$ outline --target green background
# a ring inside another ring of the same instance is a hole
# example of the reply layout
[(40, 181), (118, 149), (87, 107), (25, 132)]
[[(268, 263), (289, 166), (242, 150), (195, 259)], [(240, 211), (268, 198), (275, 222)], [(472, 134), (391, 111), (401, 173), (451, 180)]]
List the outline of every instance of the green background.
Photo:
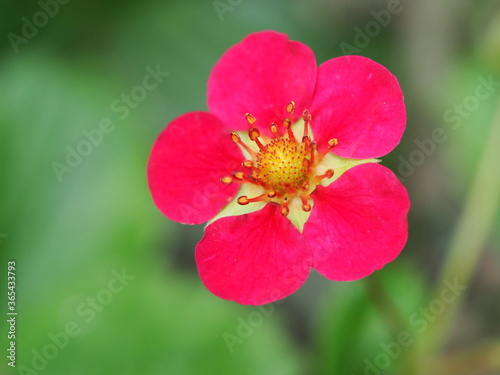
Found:
[[(4, 2), (0, 12), (0, 201), (1, 304), (2, 308), (0, 374), (365, 374), (500, 374), (500, 254), (499, 192), (500, 92), (497, 85), (476, 94), (484, 79), (500, 82), (500, 6), (496, 0), (285, 1), (211, 0), (158, 2), (71, 0), (51, 8), (44, 22), (40, 2)], [(149, 195), (145, 171), (149, 151), (156, 137), (169, 121), (185, 112), (206, 109), (206, 82), (212, 67), (225, 50), (253, 31), (271, 29), (283, 32), (313, 48), (318, 63), (348, 53), (361, 54), (382, 63), (398, 77), (404, 93), (408, 114), (407, 129), (400, 145), (381, 161), (403, 179), (412, 199), (409, 242), (398, 259), (365, 280), (347, 283), (331, 282), (314, 272), (298, 292), (278, 303), (258, 308), (221, 300), (208, 292), (199, 280), (194, 261), (194, 246), (203, 234), (203, 226), (184, 226), (170, 221), (157, 210)], [(16, 370), (7, 366), (7, 261), (16, 261)], [(65, 163), (69, 149), (75, 149), (106, 117), (112, 121), (111, 131), (59, 179), (53, 163)], [(128, 114), (113, 109), (111, 104), (141, 85), (149, 67), (169, 73), (144, 99), (128, 108)], [(447, 288), (444, 279), (467, 286), (452, 303), (436, 298)], [(419, 159), (419, 144), (432, 137), (438, 127), (442, 136), (429, 154)], [(34, 31), (22, 25), (34, 21), (43, 24)], [(470, 109), (459, 114), (456, 104)]]

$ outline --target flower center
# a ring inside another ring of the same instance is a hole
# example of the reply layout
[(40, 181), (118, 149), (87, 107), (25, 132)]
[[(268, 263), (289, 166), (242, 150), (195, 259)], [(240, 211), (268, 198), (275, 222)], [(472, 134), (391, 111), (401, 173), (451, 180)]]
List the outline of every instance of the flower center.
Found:
[(309, 179), (308, 172), (309, 158), (310, 154), (303, 143), (298, 143), (293, 139), (277, 139), (268, 144), (264, 149), (257, 154), (256, 163), (256, 167), (252, 175), (256, 179), (260, 181), (267, 187), (274, 190), (279, 194), (285, 194), (291, 190), (300, 190)]
[[(237, 198), (238, 204), (243, 205), (258, 201), (275, 202), (281, 205), (281, 213), (286, 216), (289, 212), (288, 205), (293, 198), (299, 197), (302, 202), (302, 210), (308, 212), (312, 209), (310, 195), (322, 180), (333, 177), (334, 171), (330, 169), (326, 170), (323, 174), (317, 175), (316, 170), (317, 165), (330, 150), (338, 144), (336, 139), (328, 140), (328, 148), (321, 152), (317, 150), (317, 145), (309, 136), (309, 128), (312, 116), (306, 108), (302, 115), (304, 126), (302, 140), (298, 141), (292, 129), (290, 118), (285, 118), (282, 125), (287, 129), (283, 136), (279, 136), (277, 124), (272, 123), (270, 127), (273, 137), (261, 136), (259, 130), (253, 126), (257, 120), (253, 115), (246, 113), (246, 119), (251, 128), (248, 132), (249, 139), (254, 142), (258, 148), (258, 152), (251, 148), (241, 140), (240, 136), (236, 132), (231, 133), (232, 140), (243, 148), (251, 156), (251, 160), (245, 160), (242, 164), (243, 170), (236, 171), (230, 176), (221, 177), (221, 182), (225, 184), (240, 183), (248, 183), (257, 185), (264, 189), (264, 193), (251, 199), (244, 195)], [(295, 111), (295, 102), (290, 102), (285, 109), (290, 116)], [(265, 141), (262, 144), (261, 138)]]

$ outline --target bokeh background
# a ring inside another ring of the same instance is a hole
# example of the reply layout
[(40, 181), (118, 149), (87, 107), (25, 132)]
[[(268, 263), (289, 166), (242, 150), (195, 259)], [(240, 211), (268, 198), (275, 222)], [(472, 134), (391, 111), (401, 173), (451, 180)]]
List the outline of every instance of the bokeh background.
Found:
[[(500, 119), (500, 5), (497, 0), (270, 1), (230, 0), (159, 1), (155, 2), (81, 0), (3, 2), (0, 17), (0, 201), (1, 307), (7, 312), (7, 262), (15, 260), (17, 282), (16, 369), (9, 367), (6, 312), (1, 323), (1, 374), (332, 374), (500, 374), (500, 220), (498, 216)], [(198, 278), (193, 255), (195, 245), (203, 233), (203, 226), (185, 226), (169, 221), (154, 207), (147, 186), (145, 168), (154, 139), (170, 120), (188, 111), (206, 109), (206, 82), (212, 67), (223, 52), (250, 32), (269, 29), (280, 31), (312, 47), (319, 62), (348, 53), (364, 55), (382, 63), (397, 76), (405, 94), (408, 114), (407, 130), (400, 145), (382, 161), (404, 181), (412, 200), (409, 241), (400, 258), (364, 280), (347, 283), (332, 282), (313, 272), (304, 287), (285, 300), (259, 308), (221, 300), (208, 292)], [(70, 156), (72, 167), (55, 172), (86, 137), (93, 133), (98, 141), (81, 156)], [(156, 88), (147, 91), (138, 89), (149, 69), (165, 71)], [(122, 97), (134, 91), (141, 99), (124, 105)], [(108, 131), (99, 138), (94, 131), (101, 125)]]

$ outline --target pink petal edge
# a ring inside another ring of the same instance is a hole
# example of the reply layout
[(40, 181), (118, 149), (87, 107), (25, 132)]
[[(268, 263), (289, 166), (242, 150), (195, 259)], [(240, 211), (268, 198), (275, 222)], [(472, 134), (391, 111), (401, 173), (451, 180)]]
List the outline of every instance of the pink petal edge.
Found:
[(321, 149), (325, 149), (327, 141), (333, 138), (338, 139), (338, 145), (331, 151), (339, 156), (360, 159), (380, 157), (394, 149), (399, 142), (405, 129), (406, 115), (402, 92), (396, 77), (383, 66), (367, 58), (360, 56), (341, 56), (327, 61), (318, 67), (316, 88), (310, 110), (313, 117), (312, 126), (316, 141)]
[(225, 185), (220, 182), (220, 178), (231, 173), (239, 167), (244, 157), (237, 145), (231, 141), (229, 132), (218, 118), (209, 113), (203, 112), (190, 112), (173, 120), (160, 134), (152, 148), (148, 164), (148, 182), (154, 202), (164, 215), (175, 221), (188, 224), (199, 224), (207, 221), (216, 215), (235, 195), (238, 189), (236, 185)]
[(278, 205), (269, 202), (262, 210), (240, 216), (224, 217), (207, 226), (204, 237), (196, 246), (196, 260), (200, 277), (207, 288), (214, 294), (224, 299), (236, 301), (241, 304), (258, 305), (272, 302), (285, 297), (296, 291), (306, 280), (310, 271), (311, 263), (310, 251), (306, 241), (300, 233), (281, 213)]
[(309, 220), (305, 225), (303, 233), (313, 251), (313, 267), (321, 274), (330, 279), (338, 281), (349, 281), (365, 277), (397, 257), (406, 243), (408, 234), (407, 219), (410, 203), (406, 189), (389, 169), (374, 163), (368, 163), (351, 168), (332, 184), (327, 187), (320, 186), (311, 194), (315, 204)]
[[(280, 126), (284, 118), (289, 117), (294, 121), (300, 117), (304, 109), (310, 106), (316, 78), (316, 61), (313, 53), (309, 47), (297, 41), (290, 41), (287, 35), (273, 31), (264, 31), (251, 34), (246, 37), (240, 42), (227, 50), (213, 68), (208, 83), (208, 106), (211, 112), (216, 115), (235, 130), (248, 130), (249, 126), (245, 119), (245, 113), (251, 113), (257, 120), (256, 126), (263, 132), (270, 135), (269, 126), (274, 122)], [(286, 113), (286, 105), (293, 100), (296, 104), (295, 114), (291, 116)]]

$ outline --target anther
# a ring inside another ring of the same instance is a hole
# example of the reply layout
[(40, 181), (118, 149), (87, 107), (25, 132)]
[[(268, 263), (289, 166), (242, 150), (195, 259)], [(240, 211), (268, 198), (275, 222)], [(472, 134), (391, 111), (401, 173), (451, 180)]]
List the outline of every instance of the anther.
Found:
[(231, 176), (225, 176), (221, 178), (220, 177), (220, 181), (224, 184), (229, 185), (233, 183), (233, 180)]
[(320, 152), (318, 152), (318, 156), (317, 158), (318, 162), (323, 159), (323, 157), (327, 155), (329, 153), (329, 149), (330, 150), (338, 145), (338, 141), (336, 138), (332, 138), (327, 142), (328, 148)]
[(247, 121), (249, 125), (253, 126), (255, 124), (256, 120), (256, 119), (252, 114), (248, 113), (245, 114), (246, 120)]
[(267, 195), (268, 198), (274, 198), (277, 194), (277, 192), (272, 190), (268, 192)]
[(246, 160), (242, 162), (242, 165), (244, 168), (251, 169), (253, 168), (253, 162), (250, 160)]
[(251, 156), (255, 158), (257, 155), (257, 153), (249, 147), (243, 142), (238, 134), (234, 132), (232, 132), (230, 133), (232, 141), (237, 144), (238, 144), (246, 150)]
[(302, 116), (304, 121), (309, 122), (312, 120), (312, 116), (310, 112), (306, 109), (304, 109)]
[(328, 141), (328, 147), (329, 149), (333, 148), (338, 145), (338, 140), (335, 138), (333, 138)]
[(302, 206), (302, 210), (306, 212), (310, 212), (312, 207), (311, 206), (308, 202), (308, 200), (309, 196), (305, 194), (303, 195), (301, 195)]
[(256, 143), (260, 150), (266, 149), (265, 148), (265, 147), (260, 141), (258, 138), (260, 135), (260, 133), (258, 129), (257, 128), (253, 128), (251, 129), (250, 129), (248, 134), (250, 139)]
[(245, 177), (243, 172), (239, 171), (235, 171), (234, 173), (233, 171), (233, 177), (238, 180), (242, 181)]
[(288, 215), (290, 210), (289, 210), (288, 206), (289, 204), (289, 200), (287, 196), (284, 196), (282, 200), (280, 204), (281, 204), (281, 211), (282, 215), (286, 216)]
[(237, 199), (237, 203), (241, 205), (246, 205), (250, 203), (250, 202), (247, 196), (241, 196)]
[(295, 109), (295, 103), (292, 101), (290, 101), (286, 107), (286, 112), (289, 114), (293, 114), (293, 113)]
[(241, 196), (237, 199), (237, 203), (241, 205), (246, 205), (250, 203), (262, 201), (266, 201), (267, 199), (267, 195), (265, 194), (263, 194), (253, 198), (249, 198), (246, 196)]
[(324, 179), (329, 179), (334, 176), (334, 171), (332, 169), (328, 169), (323, 175), (319, 175), (315, 177), (315, 180), (318, 182)]
[(275, 136), (278, 135), (278, 128), (276, 124), (274, 123), (272, 123), (270, 127), (271, 131)]
[(250, 128), (248, 135), (249, 133), (249, 138), (253, 141), (255, 141), (260, 135), (260, 133), (258, 129), (256, 128), (252, 128), (251, 130)]
[(231, 138), (234, 143), (238, 143), (241, 142), (241, 139), (237, 133), (233, 132), (231, 132)]

